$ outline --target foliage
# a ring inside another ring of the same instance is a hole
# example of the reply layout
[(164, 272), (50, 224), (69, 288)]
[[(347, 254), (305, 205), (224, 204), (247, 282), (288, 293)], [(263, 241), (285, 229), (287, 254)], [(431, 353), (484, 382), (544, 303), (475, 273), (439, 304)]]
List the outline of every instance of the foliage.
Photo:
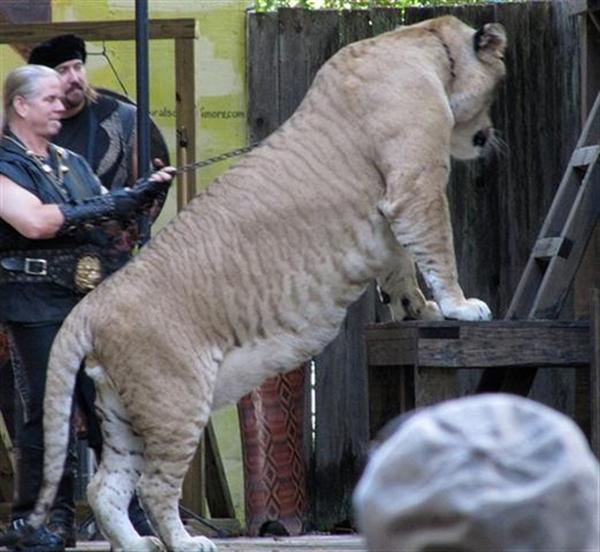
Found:
[(376, 7), (391, 7), (402, 8), (412, 6), (437, 5), (444, 4), (464, 4), (485, 3), (485, 0), (255, 0), (255, 7), (256, 11), (272, 11), (282, 7), (295, 7), (311, 9), (366, 9)]

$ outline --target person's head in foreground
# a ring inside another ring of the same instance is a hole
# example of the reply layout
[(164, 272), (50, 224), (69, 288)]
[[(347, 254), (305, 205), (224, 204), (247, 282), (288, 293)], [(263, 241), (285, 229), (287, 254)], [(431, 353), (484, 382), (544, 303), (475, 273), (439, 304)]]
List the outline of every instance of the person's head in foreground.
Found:
[(406, 420), (374, 453), (355, 491), (354, 502), (359, 527), (366, 537), (369, 552), (414, 552), (591, 552), (600, 550), (600, 465), (590, 450), (583, 434), (569, 418), (536, 402), (515, 395), (482, 395), (450, 401), (422, 410)]

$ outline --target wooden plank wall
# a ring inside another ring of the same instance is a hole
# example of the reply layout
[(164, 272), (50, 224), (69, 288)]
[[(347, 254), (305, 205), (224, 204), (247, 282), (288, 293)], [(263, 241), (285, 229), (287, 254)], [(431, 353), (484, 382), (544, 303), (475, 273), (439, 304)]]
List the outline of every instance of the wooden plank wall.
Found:
[[(248, 15), (248, 64), (250, 141), (264, 138), (293, 113), (321, 64), (343, 45), (390, 29), (446, 13), (452, 13), (474, 26), (494, 20), (506, 25), (509, 43), (506, 59), (509, 74), (493, 110), (495, 123), (507, 145), (505, 154), (468, 164), (455, 164), (449, 190), (460, 279), (467, 294), (485, 299), (499, 319), (505, 312), (579, 132), (580, 87), (578, 52), (580, 31), (578, 19), (568, 17), (563, 1), (552, 1), (445, 8), (384, 9), (344, 12), (282, 9), (275, 13)], [(308, 527), (329, 530), (352, 522), (350, 500), (352, 488), (364, 464), (368, 447), (367, 384), (362, 337), (363, 324), (376, 320), (375, 295), (371, 292), (353, 307), (339, 338), (316, 359), (316, 429), (313, 435), (307, 422), (307, 445), (311, 510), (308, 516)], [(544, 384), (536, 393), (555, 395), (548, 399), (569, 407), (571, 382), (559, 380)], [(464, 378), (463, 393), (471, 389), (474, 381)]]

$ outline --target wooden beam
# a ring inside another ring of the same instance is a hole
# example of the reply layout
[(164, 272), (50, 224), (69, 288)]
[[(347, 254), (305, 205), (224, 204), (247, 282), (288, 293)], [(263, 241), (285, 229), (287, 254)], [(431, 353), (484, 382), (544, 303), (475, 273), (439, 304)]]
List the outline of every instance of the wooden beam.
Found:
[[(177, 159), (178, 166), (194, 163), (196, 159), (196, 122), (195, 89), (194, 44), (192, 39), (175, 39), (176, 104)], [(189, 202), (196, 192), (196, 175), (194, 171), (189, 171), (178, 177), (177, 202), (178, 210)]]
[[(176, 108), (177, 156), (177, 167), (196, 162), (196, 140), (195, 79), (194, 56), (194, 41), (190, 38), (177, 38), (175, 42)], [(206, 505), (205, 438), (201, 442), (183, 485), (182, 503), (191, 510), (203, 516), (206, 515)], [(182, 209), (195, 194), (196, 188), (195, 171), (184, 173), (178, 177), (177, 188), (177, 206), (178, 210)]]
[[(596, 145), (581, 147), (575, 150), (571, 158), (570, 162), (573, 167), (586, 167), (594, 162), (598, 155), (600, 151), (600, 146)], [(591, 98), (592, 102), (596, 98), (595, 97)]]
[(413, 364), (420, 367), (459, 368), (550, 367), (573, 367), (588, 366), (590, 361), (589, 340), (589, 326), (587, 322), (548, 321), (544, 320), (510, 321), (499, 321), (487, 322), (466, 322), (454, 321), (432, 322), (405, 322), (371, 326), (366, 333), (369, 366), (388, 366)]
[[(0, 43), (38, 43), (57, 35), (72, 33), (77, 35), (86, 41), (109, 41), (118, 40), (122, 41), (135, 39), (135, 20), (108, 20), (91, 22), (68, 22), (8, 24), (0, 24)], [(155, 19), (148, 22), (150, 39), (194, 39), (197, 35), (195, 18), (180, 18), (178, 19)]]
[[(456, 370), (466, 368), (491, 368), (495, 371), (509, 368), (520, 373), (531, 369), (556, 367), (574, 369), (589, 381), (591, 357), (600, 349), (598, 328), (593, 329), (594, 337), (590, 338), (592, 331), (587, 321), (576, 322), (545, 320), (498, 320), (489, 322), (444, 321), (436, 322), (418, 321), (370, 325), (366, 331), (368, 362), (371, 436), (390, 419), (406, 410), (400, 396), (411, 397), (411, 390), (403, 379), (406, 373), (413, 372), (412, 393), (415, 408), (427, 406), (459, 396)], [(580, 418), (588, 435), (592, 435), (598, 441), (600, 368), (592, 372), (592, 412), (590, 417), (590, 402), (583, 393), (577, 397), (582, 408), (586, 409), (586, 419)], [(600, 314), (600, 290), (596, 300)], [(373, 401), (382, 401), (385, 403), (373, 405)]]
[[(582, 30), (581, 47), (581, 122), (585, 121), (600, 90), (600, 32), (590, 16), (581, 21)], [(600, 226), (597, 226), (590, 239), (574, 282), (574, 302), (576, 318), (588, 318), (590, 305), (589, 296), (590, 289), (600, 287)], [(597, 143), (600, 139), (600, 121), (591, 130), (591, 143)]]

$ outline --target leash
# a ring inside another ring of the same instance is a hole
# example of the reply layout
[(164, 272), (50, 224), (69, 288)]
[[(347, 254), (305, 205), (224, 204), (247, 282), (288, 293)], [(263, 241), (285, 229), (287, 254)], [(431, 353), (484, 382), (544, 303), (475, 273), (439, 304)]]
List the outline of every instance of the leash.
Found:
[(184, 165), (175, 169), (173, 175), (181, 174), (185, 172), (199, 169), (225, 160), (240, 156), (251, 151), (260, 144), (260, 142), (256, 142), (247, 146), (230, 151), (207, 159), (193, 163)]

